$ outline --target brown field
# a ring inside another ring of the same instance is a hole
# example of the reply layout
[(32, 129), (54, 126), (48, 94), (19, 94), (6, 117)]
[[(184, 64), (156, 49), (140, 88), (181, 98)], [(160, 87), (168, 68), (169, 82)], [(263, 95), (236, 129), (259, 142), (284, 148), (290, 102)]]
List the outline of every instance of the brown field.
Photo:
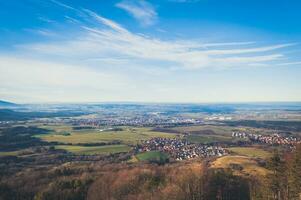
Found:
[(245, 156), (223, 156), (225, 157), (221, 157), (215, 160), (211, 165), (212, 168), (233, 168), (230, 166), (237, 165), (242, 167), (242, 170), (235, 170), (235, 173), (245, 175), (251, 175), (264, 176), (268, 174), (268, 170), (264, 168), (259, 166), (257, 162), (255, 160)]
[(230, 148), (226, 148), (233, 154), (235, 154), (243, 156), (258, 158), (265, 159), (270, 157), (271, 155), (271, 153), (265, 150), (255, 147), (234, 147)]

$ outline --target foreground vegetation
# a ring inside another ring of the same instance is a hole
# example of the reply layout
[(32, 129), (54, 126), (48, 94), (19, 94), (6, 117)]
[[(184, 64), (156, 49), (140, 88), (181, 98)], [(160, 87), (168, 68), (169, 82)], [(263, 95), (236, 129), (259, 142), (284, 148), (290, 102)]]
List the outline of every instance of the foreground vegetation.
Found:
[[(111, 163), (103, 161), (89, 163), (71, 162), (53, 166), (50, 165), (42, 168), (24, 168), (15, 176), (2, 175), (0, 183), (0, 199), (29, 199), (42, 200), (55, 199), (68, 200), (81, 199), (96, 200), (101, 199), (108, 200), (139, 199), (168, 200), (175, 200), (198, 199), (202, 200), (221, 199), (238, 200), (242, 199), (246, 200), (253, 199), (260, 200), (273, 199), (278, 200), (285, 199), (296, 200), (300, 197), (301, 177), (301, 147), (299, 147), (292, 153), (282, 155), (275, 153), (268, 161), (265, 167), (259, 167), (255, 160), (246, 157), (232, 156), (222, 157), (216, 160), (213, 166), (198, 162), (190, 161), (163, 165), (139, 163), (134, 164), (116, 163)], [(246, 173), (256, 166), (267, 172), (263, 174), (258, 172)], [(236, 162), (240, 164), (242, 168), (235, 167), (223, 164)]]

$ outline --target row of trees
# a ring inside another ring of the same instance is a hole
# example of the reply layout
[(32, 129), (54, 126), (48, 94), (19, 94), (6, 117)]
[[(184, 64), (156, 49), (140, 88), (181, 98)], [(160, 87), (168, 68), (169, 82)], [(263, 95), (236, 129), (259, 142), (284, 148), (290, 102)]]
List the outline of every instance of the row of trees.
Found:
[(291, 200), (291, 199), (295, 200), (301, 199), (301, 145), (298, 145), (293, 153), (289, 153), (282, 156), (276, 151), (274, 155), (270, 160), (267, 167), (271, 170), (271, 174), (268, 177), (268, 183), (272, 194), (268, 197), (271, 199), (280, 200)]
[(166, 169), (160, 167), (151, 170), (137, 169), (126, 172), (121, 172), (114, 175), (110, 174), (105, 175), (92, 184), (88, 192), (87, 198), (90, 200), (97, 200), (101, 199), (106, 200), (143, 200), (147, 199), (158, 200), (209, 200), (213, 199), (228, 200), (250, 200), (250, 193), (247, 179), (239, 176), (235, 176), (230, 170), (202, 170), (202, 172), (196, 172), (189, 169), (185, 169), (181, 172), (177, 170), (168, 172)]

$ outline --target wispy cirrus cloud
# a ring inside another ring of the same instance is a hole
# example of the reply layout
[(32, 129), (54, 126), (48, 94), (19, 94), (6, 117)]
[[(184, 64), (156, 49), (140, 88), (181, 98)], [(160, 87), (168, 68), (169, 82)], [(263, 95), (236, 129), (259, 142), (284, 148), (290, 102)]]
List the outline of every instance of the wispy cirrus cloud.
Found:
[(195, 3), (201, 1), (199, 0), (169, 0), (167, 1), (178, 3)]
[(56, 0), (50, 0), (51, 2), (57, 5), (66, 9), (75, 10), (77, 10), (71, 6), (68, 5)]
[(157, 18), (157, 13), (153, 5), (148, 2), (144, 0), (134, 1), (136, 0), (124, 0), (116, 4), (116, 7), (120, 8), (126, 11), (127, 12), (140, 22), (142, 25), (147, 26), (153, 25), (156, 22)]
[(133, 33), (118, 23), (89, 10), (81, 10), (85, 15), (89, 16), (90, 20), (94, 20), (98, 24), (92, 26), (80, 24), (80, 30), (81, 34), (73, 39), (66, 38), (57, 42), (47, 42), (28, 44), (20, 46), (18, 48), (37, 54), (50, 55), (75, 60), (99, 60), (99, 66), (104, 65), (104, 58), (110, 58), (110, 62), (115, 59), (112, 66), (116, 63), (120, 65), (131, 65), (139, 63), (142, 67), (150, 66), (159, 63), (160, 67), (169, 68), (195, 69), (206, 68), (220, 68), (258, 66), (272, 62), (279, 62), (286, 57), (281, 50), (282, 49), (296, 44), (288, 43), (261, 46), (253, 42), (233, 42), (211, 43), (203, 43), (196, 40), (184, 40), (180, 39), (170, 40), (164, 40), (137, 33)]
[[(29, 32), (41, 35), (46, 38), (33, 41), (29, 40), (14, 46), (13, 51), (0, 52), (0, 79), (2, 83), (0, 90), (0, 97), (14, 100), (29, 101), (112, 101), (118, 100), (141, 101), (185, 101), (194, 102), (218, 100), (225, 101), (252, 100), (256, 101), (265, 100), (267, 95), (273, 100), (278, 99), (283, 100), (277, 89), (287, 82), (299, 79), (296, 72), (296, 78), (282, 79), (282, 73), (275, 79), (272, 73), (262, 74), (262, 79), (255, 76), (251, 80), (248, 72), (259, 70), (272, 72), (280, 66), (300, 65), (299, 60), (290, 57), (288, 49), (298, 44), (286, 42), (279, 42), (261, 43), (251, 40), (238, 39), (234, 41), (220, 38), (215, 40), (211, 38), (209, 43), (206, 37), (192, 39), (190, 35), (182, 35), (180, 39), (164, 28), (163, 34), (171, 37), (161, 37), (146, 33), (133, 32), (124, 25), (87, 9), (80, 9), (52, 0), (56, 7), (61, 6), (65, 12), (63, 22), (57, 22), (63, 29), (54, 27), (38, 28)], [(299, 87), (295, 87), (291, 90), (289, 99), (300, 99)], [(266, 81), (269, 76), (274, 78), (275, 83)], [(283, 94), (287, 94), (287, 88), (283, 89)], [(238, 93), (242, 97), (237, 99)]]

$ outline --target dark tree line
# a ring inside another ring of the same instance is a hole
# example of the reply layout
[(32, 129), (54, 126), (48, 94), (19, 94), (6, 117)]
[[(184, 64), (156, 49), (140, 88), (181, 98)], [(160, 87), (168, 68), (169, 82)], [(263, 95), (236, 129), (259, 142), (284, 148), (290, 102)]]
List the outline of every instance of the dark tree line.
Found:
[(39, 134), (46, 134), (50, 131), (45, 129), (35, 127), (33, 126), (29, 127), (21, 126), (15, 126), (17, 127), (12, 127), (4, 129), (0, 131), (0, 151), (9, 151), (18, 150), (31, 147), (38, 146), (46, 145), (49, 143), (40, 140), (39, 138), (33, 137), (34, 135)]
[(269, 182), (268, 182), (271, 193), (269, 196), (270, 199), (279, 200), (296, 200), (301, 199), (301, 145), (299, 145), (293, 152), (289, 154), (281, 155), (276, 151), (273, 156), (268, 163), (268, 167), (271, 171), (271, 173), (268, 177)]

